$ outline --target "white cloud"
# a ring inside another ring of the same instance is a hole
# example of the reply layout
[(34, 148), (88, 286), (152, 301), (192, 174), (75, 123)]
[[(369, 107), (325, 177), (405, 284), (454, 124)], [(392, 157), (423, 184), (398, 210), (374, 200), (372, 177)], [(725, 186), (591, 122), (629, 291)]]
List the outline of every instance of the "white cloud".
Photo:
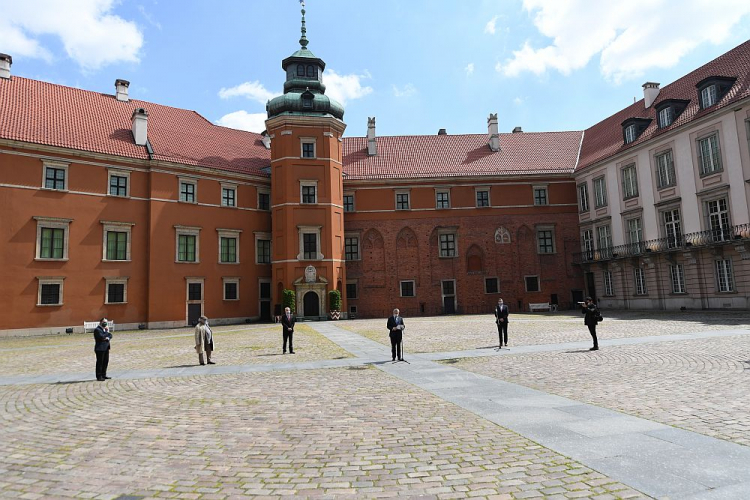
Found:
[(474, 71), (475, 67), (474, 63), (470, 63), (465, 67), (465, 71), (467, 75), (472, 75)]
[(53, 55), (49, 48), (43, 45), (44, 37), (52, 36), (59, 38), (68, 57), (74, 60), (85, 70), (93, 70), (105, 65), (116, 62), (138, 62), (140, 50), (143, 44), (143, 35), (134, 22), (128, 21), (111, 13), (116, 0), (38, 0), (34, 1), (2, 1), (2, 15), (0, 19), (0, 47), (10, 55), (44, 59), (51, 62)]
[(409, 83), (400, 88), (395, 85), (392, 85), (392, 88), (394, 96), (399, 98), (408, 97), (418, 93), (416, 88), (413, 84)]
[(371, 75), (366, 71), (361, 75), (352, 74), (346, 75), (340, 75), (331, 69), (327, 69), (324, 74), (323, 77), (326, 88), (326, 95), (337, 101), (345, 106), (348, 101), (361, 98), (371, 94), (373, 90), (370, 86), (363, 86), (361, 80), (371, 78)]
[(265, 122), (267, 118), (267, 113), (248, 113), (244, 110), (240, 110), (223, 116), (216, 121), (217, 124), (225, 127), (259, 133), (266, 129)]
[(489, 21), (488, 21), (484, 29), (484, 32), (490, 34), (495, 34), (496, 32), (496, 24), (499, 17), (500, 16), (495, 16)]
[(254, 81), (252, 82), (245, 82), (232, 88), (223, 88), (220, 90), (218, 95), (223, 99), (228, 99), (234, 97), (243, 96), (265, 105), (267, 101), (280, 94), (280, 92), (272, 92), (268, 90), (258, 81)]
[(650, 2), (593, 2), (585, 0), (523, 0), (524, 7), (533, 17), (533, 23), (541, 34), (552, 39), (552, 44), (535, 49), (528, 41), (507, 61), (495, 69), (507, 76), (516, 76), (526, 71), (539, 75), (551, 69), (566, 74), (585, 66), (599, 53), (601, 73), (608, 79), (619, 83), (622, 79), (641, 77), (649, 68), (672, 67), (686, 54), (702, 43), (720, 44), (729, 37), (732, 29), (750, 10), (750, 4), (745, 0), (722, 0), (720, 7), (710, 0), (683, 0), (677, 8), (674, 3), (663, 0), (654, 0)]
[(517, 106), (518, 106), (522, 105), (525, 101), (525, 99), (520, 97), (516, 97), (513, 99), (513, 103)]

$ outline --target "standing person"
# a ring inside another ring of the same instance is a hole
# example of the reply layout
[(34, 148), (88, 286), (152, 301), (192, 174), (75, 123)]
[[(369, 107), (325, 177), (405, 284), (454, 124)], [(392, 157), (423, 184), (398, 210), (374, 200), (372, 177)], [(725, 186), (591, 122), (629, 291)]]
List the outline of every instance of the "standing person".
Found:
[(403, 361), (402, 342), (402, 333), (405, 327), (403, 319), (399, 315), (399, 309), (393, 309), (393, 315), (388, 318), (387, 327), (388, 330), (392, 348), (392, 358), (394, 362), (398, 358), (399, 361)]
[[(216, 364), (211, 361), (211, 355), (214, 347), (213, 342), (212, 332), (208, 324), (208, 320), (206, 316), (200, 316), (195, 329), (195, 348), (199, 358), (200, 365), (211, 364)], [(206, 356), (206, 363), (204, 363), (204, 351)]]
[(508, 317), (509, 313), (508, 306), (504, 304), (503, 298), (499, 298), (494, 312), (498, 329), (499, 339), (499, 348), (502, 348), (503, 343), (507, 348), (508, 332)]
[(296, 318), (292, 315), (289, 307), (285, 307), (284, 314), (281, 320), (283, 331), (283, 354), (286, 354), (287, 346), (287, 342), (288, 340), (290, 354), (295, 354), (293, 347), (293, 337), (294, 329), (296, 322)]
[(599, 309), (593, 301), (591, 297), (586, 297), (585, 302), (579, 302), (582, 308), (582, 312), (585, 316), (584, 323), (588, 328), (593, 340), (593, 347), (588, 350), (594, 351), (599, 349), (596, 331), (596, 327), (600, 317)]
[(107, 371), (109, 359), (110, 343), (112, 335), (109, 331), (107, 317), (101, 318), (99, 324), (94, 331), (96, 362), (96, 377), (97, 381), (103, 381), (112, 378), (107, 376)]

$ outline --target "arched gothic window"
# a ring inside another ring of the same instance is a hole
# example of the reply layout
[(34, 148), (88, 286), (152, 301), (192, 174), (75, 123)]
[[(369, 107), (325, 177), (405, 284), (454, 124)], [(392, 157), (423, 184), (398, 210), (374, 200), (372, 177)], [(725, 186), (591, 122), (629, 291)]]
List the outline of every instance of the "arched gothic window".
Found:
[(495, 235), (495, 242), (499, 244), (511, 244), (511, 234), (505, 227), (501, 227), (496, 230)]

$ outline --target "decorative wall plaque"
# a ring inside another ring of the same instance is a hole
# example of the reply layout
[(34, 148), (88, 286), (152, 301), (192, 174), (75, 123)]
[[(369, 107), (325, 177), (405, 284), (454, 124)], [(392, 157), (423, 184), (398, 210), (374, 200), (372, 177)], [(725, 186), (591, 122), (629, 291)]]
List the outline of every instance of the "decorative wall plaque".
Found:
[(305, 270), (305, 282), (308, 283), (315, 283), (317, 280), (317, 271), (315, 267), (311, 265), (309, 265)]

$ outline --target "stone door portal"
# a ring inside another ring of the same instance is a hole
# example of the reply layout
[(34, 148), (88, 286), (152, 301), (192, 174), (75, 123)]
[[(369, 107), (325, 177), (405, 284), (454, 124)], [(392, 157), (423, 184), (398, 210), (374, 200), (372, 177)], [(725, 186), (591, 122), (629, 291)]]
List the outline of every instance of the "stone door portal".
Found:
[(304, 296), (303, 301), (303, 315), (306, 317), (315, 317), (320, 316), (319, 298), (316, 292), (312, 291), (308, 291)]

